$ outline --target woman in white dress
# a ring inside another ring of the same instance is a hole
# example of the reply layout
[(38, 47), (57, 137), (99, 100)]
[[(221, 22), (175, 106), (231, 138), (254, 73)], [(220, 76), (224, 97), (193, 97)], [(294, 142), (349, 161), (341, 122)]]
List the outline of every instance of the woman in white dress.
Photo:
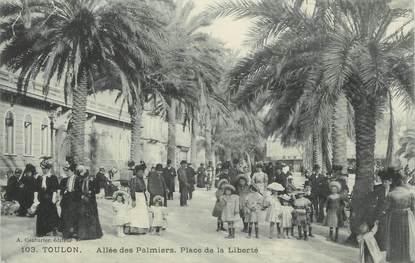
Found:
[(134, 175), (131, 179), (129, 183), (130, 191), (132, 202), (132, 207), (133, 207), (130, 211), (130, 223), (126, 229), (126, 234), (144, 234), (148, 232), (150, 226), (149, 221), (149, 215), (147, 205), (146, 194), (145, 196), (146, 187), (143, 176), (144, 176), (145, 166), (143, 165), (137, 165), (134, 170)]

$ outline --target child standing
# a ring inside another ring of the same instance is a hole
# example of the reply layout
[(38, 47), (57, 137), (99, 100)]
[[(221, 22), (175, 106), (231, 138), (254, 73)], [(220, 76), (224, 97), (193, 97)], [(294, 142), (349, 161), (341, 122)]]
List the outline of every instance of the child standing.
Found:
[(278, 193), (284, 189), (280, 184), (274, 182), (267, 187), (268, 190), (271, 191), (271, 194), (267, 199), (264, 206), (268, 208), (268, 209), (266, 217), (266, 222), (270, 222), (270, 229), (269, 238), (272, 239), (273, 237), (274, 229), (276, 225), (277, 229), (278, 237), (279, 238), (281, 234), (281, 228), (280, 226), (282, 214), (282, 207), (280, 202), (279, 199)]
[(291, 197), (285, 194), (280, 197), (282, 201), (281, 214), (281, 225), (283, 232), (283, 237), (286, 238), (290, 238), (290, 234), (292, 227), (292, 219), (293, 219), (292, 215), (294, 210), (291, 205), (290, 203)]
[[(329, 184), (329, 188), (331, 192), (326, 201), (325, 207), (326, 207), (325, 213), (326, 215), (326, 225), (329, 226), (329, 239), (335, 241), (335, 243), (338, 239), (339, 221), (340, 209), (342, 200), (343, 201), (342, 197), (339, 193), (341, 189), (341, 186), (339, 182), (335, 181), (334, 181)], [(334, 239), (333, 236), (333, 230), (335, 231), (334, 234)]]
[(242, 232), (247, 233), (248, 231), (248, 222), (246, 222), (245, 218), (246, 216), (244, 207), (247, 195), (250, 193), (247, 177), (243, 174), (239, 175), (236, 179), (237, 184), (236, 189), (237, 193), (239, 196), (239, 202), (240, 208), (239, 212), (244, 226)]
[(302, 238), (304, 234), (304, 240), (308, 240), (308, 234), (307, 227), (309, 223), (309, 212), (311, 205), (311, 201), (304, 197), (305, 193), (302, 191), (298, 191), (297, 193), (297, 197), (294, 201), (293, 205), (295, 210), (298, 229), (298, 239), (302, 239)]
[(378, 263), (382, 262), (383, 258), (382, 252), (381, 252), (374, 236), (376, 234), (378, 227), (378, 221), (376, 221), (371, 231), (366, 223), (362, 224), (359, 228), (359, 235), (357, 236), (357, 240), (359, 244), (360, 249), (359, 254), (359, 263)]
[(235, 187), (229, 184), (225, 184), (223, 187), (224, 191), (224, 195), (221, 196), (220, 201), (223, 207), (222, 214), (222, 221), (227, 223), (228, 225), (228, 231), (229, 235), (225, 238), (235, 238), (235, 231), (234, 222), (238, 220), (239, 212), (239, 198), (235, 193)]
[(250, 189), (250, 193), (247, 195), (245, 203), (246, 222), (248, 222), (248, 238), (251, 238), (252, 228), (253, 224), (255, 227), (255, 237), (259, 239), (258, 231), (259, 233), (258, 222), (259, 214), (261, 210), (263, 202), (263, 197), (260, 193), (259, 194), (260, 190), (255, 184), (251, 184)]
[(222, 215), (223, 205), (220, 201), (221, 198), (224, 193), (224, 191), (223, 186), (228, 183), (228, 180), (224, 179), (223, 179), (219, 181), (217, 185), (217, 190), (215, 194), (216, 198), (216, 202), (212, 212), (212, 216), (217, 218), (217, 227), (216, 231), (226, 231), (223, 226)]
[(153, 206), (150, 207), (149, 210), (151, 214), (152, 218), (152, 228), (156, 230), (155, 231), (156, 235), (160, 235), (160, 231), (161, 229), (166, 227), (167, 223), (167, 209), (168, 208), (163, 205), (164, 199), (161, 195), (156, 195), (153, 199)]
[(113, 205), (112, 203), (113, 210), (115, 214), (114, 219), (114, 223), (113, 223), (117, 228), (117, 237), (121, 237), (125, 236), (124, 231), (124, 226), (129, 223), (129, 208), (130, 210), (129, 196), (126, 192), (119, 190), (114, 193), (113, 198)]

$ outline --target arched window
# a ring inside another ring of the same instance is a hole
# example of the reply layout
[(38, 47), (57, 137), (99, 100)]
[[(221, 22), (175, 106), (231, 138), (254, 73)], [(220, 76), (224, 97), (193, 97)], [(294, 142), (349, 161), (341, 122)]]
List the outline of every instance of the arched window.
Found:
[(31, 115), (27, 115), (25, 116), (24, 125), (24, 154), (27, 155), (32, 155), (32, 119)]
[(45, 155), (44, 156), (48, 155), (49, 150), (48, 145), (48, 137), (49, 139), (48, 133), (49, 121), (46, 117), (42, 122), (41, 127), (41, 155)]
[(14, 154), (14, 114), (10, 111), (8, 111), (5, 116), (5, 153), (8, 154)]

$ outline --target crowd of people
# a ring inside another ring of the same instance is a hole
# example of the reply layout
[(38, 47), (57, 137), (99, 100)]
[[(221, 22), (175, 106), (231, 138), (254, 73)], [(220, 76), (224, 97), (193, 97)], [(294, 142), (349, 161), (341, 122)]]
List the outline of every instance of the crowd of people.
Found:
[[(322, 173), (319, 165), (314, 165), (312, 173), (304, 172), (306, 179), (304, 185), (299, 189), (294, 185), (292, 176), (288, 169), (281, 164), (265, 165), (258, 163), (255, 168), (253, 173), (247, 173), (242, 169), (238, 169), (238, 161), (234, 161), (233, 168), (229, 162), (222, 165), (217, 185), (216, 198), (212, 214), (217, 220), (217, 231), (228, 231), (226, 238), (235, 238), (235, 225), (238, 221), (243, 223), (242, 233), (247, 233), (247, 237), (251, 239), (253, 230), (258, 239), (259, 220), (263, 220), (269, 224), (269, 238), (273, 238), (276, 229), (278, 238), (295, 238), (305, 240), (313, 236), (312, 225), (315, 221), (328, 227), (328, 239), (337, 242), (339, 238), (339, 228), (344, 227), (353, 208), (350, 204), (351, 196), (348, 185), (348, 174), (343, 172), (343, 167), (334, 165), (330, 174)], [(389, 262), (415, 262), (415, 187), (411, 185), (406, 172), (392, 168), (377, 170), (373, 194), (375, 202), (373, 206), (374, 216), (361, 224), (357, 238), (360, 248), (360, 262), (381, 262), (385, 251)], [(265, 169), (271, 166), (275, 169)], [(228, 225), (226, 230), (224, 224)]]
[[(51, 159), (45, 159), (40, 162), (41, 172), (37, 173), (35, 166), (27, 164), (24, 170), (18, 169), (9, 177), (5, 194), (6, 200), (2, 205), (10, 204), (10, 208), (19, 216), (36, 216), (36, 236), (56, 235), (61, 231), (63, 238), (75, 238), (79, 240), (98, 239), (103, 235), (98, 214), (97, 198), (107, 197), (112, 199), (114, 229), (118, 236), (144, 234), (151, 232), (159, 235), (167, 228), (168, 204), (172, 199), (178, 181), (179, 201), (181, 207), (187, 207), (196, 187), (208, 190), (214, 185), (217, 189), (215, 193), (216, 199), (212, 213), (217, 221), (217, 231), (228, 231), (226, 238), (235, 239), (238, 220), (243, 225), (242, 232), (249, 238), (259, 238), (259, 228), (263, 220), (269, 225), (269, 238), (295, 238), (306, 241), (313, 236), (313, 223), (320, 223), (327, 226), (328, 239), (337, 242), (339, 238), (339, 228), (347, 225), (349, 214), (353, 213), (348, 184), (348, 174), (343, 172), (343, 167), (334, 164), (331, 173), (322, 173), (319, 165), (314, 166), (311, 173), (304, 171), (305, 181), (303, 185), (297, 186), (288, 166), (282, 163), (264, 164), (260, 162), (251, 170), (241, 166), (238, 160), (217, 165), (215, 169), (210, 161), (206, 167), (203, 163), (195, 170), (190, 163), (181, 160), (180, 167), (176, 170), (169, 159), (165, 167), (160, 163), (149, 169), (143, 161), (137, 165), (131, 160), (128, 164), (128, 178), (119, 180), (118, 184), (114, 184), (114, 169), (109, 176), (102, 167), (95, 176), (91, 175), (86, 167), (68, 160), (63, 167), (65, 175), (61, 179), (54, 174)], [(389, 168), (377, 170), (374, 182), (374, 217), (360, 224), (357, 239), (360, 245), (361, 262), (378, 262), (382, 251), (386, 251), (388, 262), (414, 262), (415, 256), (415, 191), (406, 178), (407, 171)]]
[(41, 173), (37, 173), (35, 166), (31, 164), (27, 164), (24, 170), (16, 169), (8, 178), (5, 194), (5, 199), (2, 205), (2, 213), (20, 216), (36, 217), (36, 236), (57, 235), (62, 232), (63, 238), (75, 238), (79, 240), (98, 239), (103, 235), (98, 215), (97, 199), (105, 198), (113, 200), (114, 224), (118, 236), (141, 234), (152, 232), (159, 234), (167, 228), (167, 206), (168, 200), (173, 200), (173, 194), (176, 190), (176, 181), (177, 179), (180, 196), (179, 201), (182, 207), (188, 206), (188, 200), (192, 198), (192, 194), (196, 187), (210, 189), (213, 178), (213, 168), (211, 163), (205, 168), (203, 163), (196, 171), (191, 164), (181, 160), (180, 167), (176, 170), (168, 159), (166, 166), (158, 164), (148, 169), (146, 165), (142, 160), (137, 166), (132, 160), (128, 162), (127, 176), (114, 180), (118, 171), (112, 168), (107, 174), (104, 168), (100, 167), (98, 172), (94, 177), (85, 166), (76, 164), (69, 158), (63, 167), (64, 176), (55, 176), (51, 158), (45, 158), (40, 162)]

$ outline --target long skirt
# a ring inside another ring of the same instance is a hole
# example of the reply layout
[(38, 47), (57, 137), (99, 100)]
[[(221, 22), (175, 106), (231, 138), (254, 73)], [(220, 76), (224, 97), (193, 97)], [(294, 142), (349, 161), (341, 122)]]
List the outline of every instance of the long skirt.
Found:
[(92, 199), (86, 200), (81, 200), (79, 211), (78, 228), (78, 239), (81, 240), (99, 239), (103, 235), (98, 215), (97, 204), (95, 200), (91, 198)]
[(18, 211), (18, 214), (21, 216), (26, 216), (27, 212), (27, 211), (32, 205), (34, 201), (34, 192), (32, 191), (22, 190), (20, 194), (19, 195), (19, 199), (18, 201), (20, 205), (20, 207)]
[(326, 223), (327, 226), (332, 227), (339, 227), (338, 212), (338, 211), (333, 209), (329, 209), (327, 212)]
[(56, 207), (54, 203), (49, 200), (42, 200), (38, 206), (36, 211), (37, 215), (36, 222), (36, 236), (40, 237), (45, 236), (49, 233), (55, 230), (58, 230), (59, 218), (58, 216)]
[(387, 233), (387, 239), (386, 243), (387, 247), (387, 260), (391, 262), (415, 262), (415, 216), (410, 209), (404, 209), (392, 211), (388, 218)]
[(140, 234), (147, 233), (150, 226), (148, 208), (147, 209), (146, 199), (144, 193), (140, 192), (136, 192), (135, 195), (136, 200), (135, 203), (135, 207), (129, 210), (129, 215), (130, 223), (126, 226), (125, 231), (128, 234)]
[(79, 201), (70, 195), (75, 195), (71, 193), (69, 193), (65, 195), (64, 196), (61, 202), (61, 223), (60, 230), (63, 234), (64, 239), (65, 238), (69, 238), (73, 235), (77, 233), (78, 220), (79, 216)]

